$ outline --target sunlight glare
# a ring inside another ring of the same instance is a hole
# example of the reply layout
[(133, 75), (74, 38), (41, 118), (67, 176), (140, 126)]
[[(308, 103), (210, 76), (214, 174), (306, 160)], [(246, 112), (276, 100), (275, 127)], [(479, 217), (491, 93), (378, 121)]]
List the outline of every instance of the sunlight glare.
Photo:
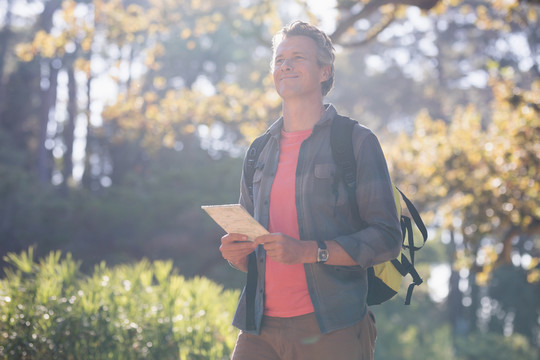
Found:
[(430, 291), (429, 292), (431, 298), (436, 302), (441, 302), (445, 300), (448, 295), (449, 291), (449, 281), (451, 273), (450, 266), (447, 264), (436, 264), (430, 266), (430, 276), (427, 282)]

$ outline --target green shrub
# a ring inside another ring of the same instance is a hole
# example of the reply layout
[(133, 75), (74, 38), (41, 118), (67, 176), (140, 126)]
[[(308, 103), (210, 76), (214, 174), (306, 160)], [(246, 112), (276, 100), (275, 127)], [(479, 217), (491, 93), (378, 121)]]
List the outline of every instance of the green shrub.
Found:
[(229, 358), (238, 332), (230, 325), (238, 295), (237, 291), (225, 290), (219, 285), (203, 277), (186, 279), (173, 271), (172, 262), (159, 261), (151, 262), (144, 260), (138, 263), (110, 268), (103, 263), (95, 267), (93, 274), (85, 277), (79, 269), (79, 263), (73, 260), (70, 254), (62, 258), (60, 252), (53, 252), (38, 262), (33, 261), (33, 248), (19, 255), (10, 253), (4, 259), (10, 265), (5, 269), (6, 277), (0, 281), (0, 359), (224, 359)]
[(481, 360), (485, 359), (496, 360), (506, 360), (510, 359), (529, 360), (534, 360), (538, 359), (538, 351), (532, 347), (524, 336), (517, 334), (511, 336), (507, 336), (491, 333), (474, 333), (464, 337), (458, 337), (456, 340), (456, 354), (460, 360)]

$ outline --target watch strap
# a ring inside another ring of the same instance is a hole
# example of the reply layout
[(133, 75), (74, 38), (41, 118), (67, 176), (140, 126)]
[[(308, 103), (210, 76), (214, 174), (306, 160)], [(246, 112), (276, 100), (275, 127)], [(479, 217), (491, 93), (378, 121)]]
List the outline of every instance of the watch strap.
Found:
[(327, 249), (327, 246), (325, 242), (321, 240), (317, 240), (318, 247), (321, 249)]

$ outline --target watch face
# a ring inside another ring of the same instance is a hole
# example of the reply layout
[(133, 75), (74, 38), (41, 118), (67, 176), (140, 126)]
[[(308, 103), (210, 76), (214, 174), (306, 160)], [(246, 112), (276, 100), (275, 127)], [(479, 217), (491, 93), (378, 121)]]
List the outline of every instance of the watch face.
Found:
[(320, 262), (326, 262), (328, 259), (328, 250), (326, 249), (320, 249), (319, 247), (318, 252), (317, 261)]

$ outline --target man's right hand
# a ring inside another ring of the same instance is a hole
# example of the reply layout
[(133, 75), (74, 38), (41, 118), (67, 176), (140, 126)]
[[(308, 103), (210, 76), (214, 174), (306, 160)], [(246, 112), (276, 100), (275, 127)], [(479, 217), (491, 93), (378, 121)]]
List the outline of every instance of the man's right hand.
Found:
[(223, 257), (236, 268), (247, 273), (248, 265), (247, 256), (254, 251), (257, 246), (253, 241), (249, 241), (246, 235), (238, 234), (226, 234), (221, 239), (220, 251)]

